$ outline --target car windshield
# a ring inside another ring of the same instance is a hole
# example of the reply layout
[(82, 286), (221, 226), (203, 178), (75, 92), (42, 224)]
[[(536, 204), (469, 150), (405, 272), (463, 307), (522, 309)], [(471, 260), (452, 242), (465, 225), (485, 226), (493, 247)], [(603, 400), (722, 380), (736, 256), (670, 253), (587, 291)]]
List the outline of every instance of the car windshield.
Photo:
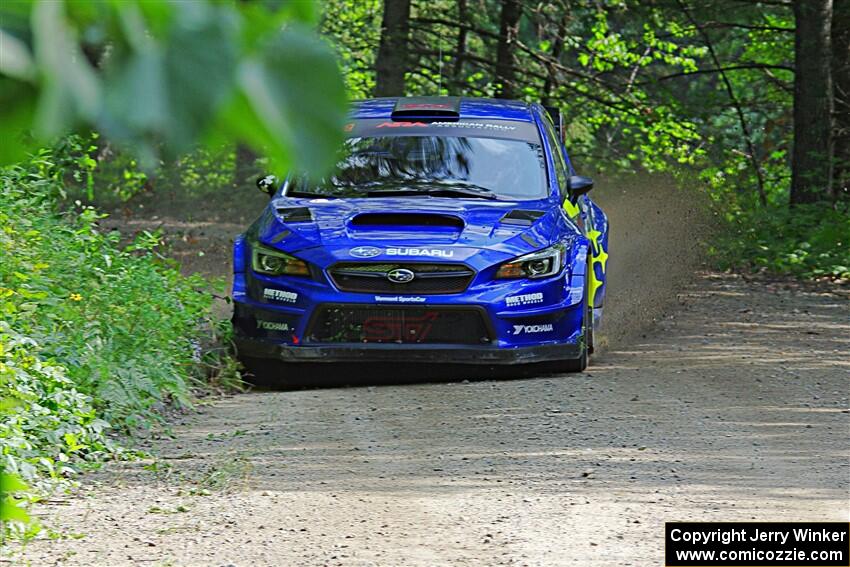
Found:
[(414, 195), (516, 200), (542, 199), (546, 196), (545, 162), (541, 145), (530, 142), (480, 137), (426, 136), (353, 137), (347, 140), (333, 175), (316, 182), (309, 182), (303, 177), (293, 178), (286, 191), (287, 196), (317, 196), (333, 198)]

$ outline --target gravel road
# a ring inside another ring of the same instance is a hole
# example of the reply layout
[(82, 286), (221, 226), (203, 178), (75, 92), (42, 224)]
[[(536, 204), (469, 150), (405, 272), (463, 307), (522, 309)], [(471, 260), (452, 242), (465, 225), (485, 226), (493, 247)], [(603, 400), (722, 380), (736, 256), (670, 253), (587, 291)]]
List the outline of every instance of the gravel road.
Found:
[[(610, 305), (609, 346), (583, 375), (541, 375), (539, 368), (488, 380), (466, 369), (323, 367), (306, 370), (362, 385), (286, 392), (254, 392), (213, 401), (173, 423), (173, 437), (153, 440), (147, 448), (158, 457), (134, 463), (114, 463), (85, 478), (79, 492), (37, 507), (42, 522), (56, 530), (29, 543), (14, 562), (35, 565), (208, 565), (212, 566), (321, 565), (520, 565), (641, 566), (661, 564), (665, 520), (850, 520), (850, 302), (847, 294), (794, 284), (695, 272), (684, 259), (673, 291), (635, 270), (619, 275), (620, 298)], [(674, 302), (655, 310), (651, 291)], [(619, 239), (627, 238), (627, 223), (621, 219)], [(636, 317), (651, 325), (631, 325)]]
[[(847, 297), (724, 276), (705, 275), (679, 296), (679, 308), (629, 347), (608, 350), (586, 374), (513, 379), (370, 386), (239, 395), (211, 404), (174, 425), (174, 438), (154, 442), (155, 461), (113, 465), (87, 479), (83, 491), (68, 500), (40, 507), (43, 521), (69, 537), (30, 542), (21, 558), (35, 565), (583, 565), (660, 565), (664, 522), (671, 520), (848, 520), (850, 494), (850, 419), (848, 398), (850, 319)], [(390, 371), (371, 368), (372, 381), (389, 378)], [(324, 370), (344, 375), (352, 369), (335, 367)], [(419, 369), (424, 374), (443, 375), (438, 369)]]

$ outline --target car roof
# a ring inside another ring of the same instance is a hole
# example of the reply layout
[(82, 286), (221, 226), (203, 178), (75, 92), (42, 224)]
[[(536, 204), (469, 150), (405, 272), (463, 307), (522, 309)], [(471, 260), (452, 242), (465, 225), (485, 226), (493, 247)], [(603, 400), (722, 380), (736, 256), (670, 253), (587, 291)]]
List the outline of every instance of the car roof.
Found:
[(351, 113), (351, 119), (370, 119), (391, 118), (393, 111), (400, 102), (413, 101), (417, 104), (459, 104), (459, 118), (524, 121), (533, 122), (532, 106), (528, 103), (516, 100), (462, 97), (386, 97), (354, 101)]

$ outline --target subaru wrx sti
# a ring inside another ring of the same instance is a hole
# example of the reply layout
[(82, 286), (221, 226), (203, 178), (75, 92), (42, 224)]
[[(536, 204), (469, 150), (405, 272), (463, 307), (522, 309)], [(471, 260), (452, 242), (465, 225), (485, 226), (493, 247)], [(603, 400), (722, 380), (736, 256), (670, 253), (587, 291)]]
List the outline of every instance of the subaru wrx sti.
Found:
[(385, 98), (356, 102), (345, 129), (347, 138), (334, 172), (319, 181), (292, 174), (280, 183), (271, 175), (258, 180), (258, 186), (272, 196), (266, 209), (234, 244), (233, 324), (239, 356), (250, 370), (268, 359), (286, 362), (414, 361), (479, 364), (554, 362), (564, 371), (584, 371), (601, 318), (606, 290), (608, 222), (602, 210), (587, 196), (593, 181), (576, 174), (563, 144), (562, 117), (537, 104), (505, 100), (437, 97), (429, 98)]

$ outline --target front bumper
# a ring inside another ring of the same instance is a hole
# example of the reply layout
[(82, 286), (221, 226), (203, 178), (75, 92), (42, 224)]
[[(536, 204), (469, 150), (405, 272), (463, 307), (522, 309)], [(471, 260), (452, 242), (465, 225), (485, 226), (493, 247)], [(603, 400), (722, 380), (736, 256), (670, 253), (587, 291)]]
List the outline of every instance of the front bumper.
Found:
[[(583, 306), (585, 298), (584, 256), (557, 276), (538, 280), (491, 280), (492, 273), (474, 281), (464, 292), (427, 295), (348, 292), (335, 288), (323, 273), (307, 278), (262, 276), (237, 263), (233, 290), (235, 339), (241, 356), (305, 362), (406, 361), (472, 364), (508, 364), (540, 362), (580, 358), (581, 353)], [(368, 320), (358, 318), (357, 310), (406, 311), (401, 323), (381, 312)], [(473, 325), (458, 313), (473, 311), (480, 313), (483, 326)], [(330, 311), (338, 318), (324, 317)], [(351, 333), (352, 326), (341, 323), (356, 322)]]
[(243, 337), (236, 337), (235, 342), (239, 356), (258, 358), (274, 359), (286, 362), (407, 362), (457, 364), (506, 365), (555, 361), (580, 358), (581, 352), (579, 344), (562, 344), (507, 348), (481, 347), (465, 345), (460, 346), (396, 344), (292, 346)]

